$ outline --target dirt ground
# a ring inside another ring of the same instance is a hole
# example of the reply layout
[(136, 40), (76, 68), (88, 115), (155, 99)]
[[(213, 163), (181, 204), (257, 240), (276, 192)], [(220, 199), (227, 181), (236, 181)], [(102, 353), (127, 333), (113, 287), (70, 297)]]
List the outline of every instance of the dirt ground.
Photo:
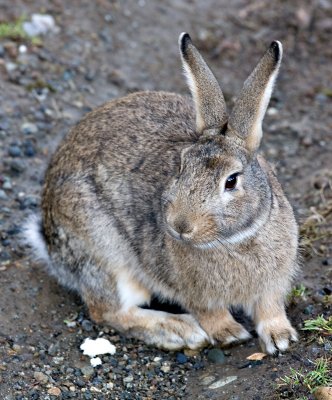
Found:
[[(42, 399), (65, 398), (100, 399), (263, 399), (313, 399), (312, 387), (304, 377), (287, 381), (280, 379), (291, 375), (291, 368), (305, 375), (316, 369), (317, 360), (324, 359), (331, 368), (332, 350), (332, 328), (319, 331), (302, 331), (305, 320), (331, 316), (332, 292), (332, 35), (332, 4), (329, 0), (287, 1), (204, 0), (178, 1), (54, 0), (5, 1), (0, 0), (0, 23), (12, 22), (22, 17), (28, 20), (33, 13), (47, 13), (54, 17), (59, 30), (41, 37), (39, 41), (0, 35), (0, 310), (0, 399)], [(272, 40), (280, 40), (284, 46), (284, 59), (280, 76), (265, 119), (263, 152), (276, 166), (281, 181), (295, 210), (302, 232), (302, 269), (296, 279), (288, 308), (289, 317), (300, 334), (300, 340), (285, 354), (250, 363), (245, 357), (260, 350), (257, 338), (225, 351), (226, 358), (221, 365), (210, 362), (208, 349), (198, 353), (170, 353), (148, 348), (113, 331), (92, 324), (80, 299), (65, 290), (44, 272), (43, 265), (33, 260), (19, 240), (20, 227), (26, 216), (38, 208), (45, 167), (53, 150), (71, 126), (90, 110), (108, 100), (138, 90), (164, 90), (188, 93), (181, 69), (177, 43), (178, 34), (183, 31), (189, 32), (218, 78), (230, 107), (242, 84)], [(92, 370), (87, 359), (78, 348), (85, 337), (96, 337), (102, 331), (118, 347), (115, 357), (103, 357), (103, 366)], [(228, 377), (234, 377), (232, 382), (218, 388), (211, 387), (212, 383)]]

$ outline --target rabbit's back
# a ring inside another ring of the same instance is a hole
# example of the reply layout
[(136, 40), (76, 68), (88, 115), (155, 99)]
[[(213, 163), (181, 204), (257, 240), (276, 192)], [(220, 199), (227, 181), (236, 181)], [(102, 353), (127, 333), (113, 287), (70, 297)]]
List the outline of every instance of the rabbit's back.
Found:
[(89, 113), (69, 133), (56, 152), (49, 167), (46, 180), (53, 179), (65, 174), (84, 173), (95, 169), (101, 163), (109, 168), (113, 166), (116, 172), (122, 173), (140, 171), (148, 172), (148, 166), (154, 166), (153, 175), (166, 162), (168, 167), (170, 155), (174, 153), (179, 153), (179, 147), (182, 143), (187, 144), (196, 139), (193, 110), (190, 99), (179, 95), (163, 92), (138, 92), (120, 99), (111, 101)]
[[(72, 272), (82, 269), (96, 248), (100, 250), (112, 241), (117, 243), (119, 257), (133, 253), (140, 259), (140, 264), (155, 262), (151, 259), (143, 260), (153, 254), (158, 255), (163, 244), (163, 236), (160, 231), (161, 222), (161, 195), (167, 182), (179, 168), (181, 149), (195, 141), (194, 118), (190, 99), (174, 94), (159, 92), (145, 92), (132, 94), (124, 98), (110, 102), (88, 114), (68, 135), (59, 147), (51, 161), (46, 177), (42, 203), (43, 231), (51, 258), (59, 276), (59, 265)], [(68, 281), (66, 272), (61, 282)], [(116, 258), (113, 247), (112, 259)], [(116, 237), (111, 238), (112, 232)]]

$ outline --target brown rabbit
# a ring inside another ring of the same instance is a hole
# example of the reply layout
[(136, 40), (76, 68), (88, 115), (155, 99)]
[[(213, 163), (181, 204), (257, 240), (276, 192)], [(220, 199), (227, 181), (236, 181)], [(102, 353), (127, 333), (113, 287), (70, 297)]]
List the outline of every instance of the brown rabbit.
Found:
[[(282, 56), (282, 45), (274, 41), (247, 80), (229, 118), (221, 90), (214, 76), (191, 41), (187, 33), (180, 35), (180, 50), (193, 101), (177, 94), (158, 92), (140, 92), (109, 102), (90, 113), (69, 133), (56, 152), (47, 171), (42, 201), (42, 217), (30, 220), (26, 234), (40, 257), (46, 260), (50, 273), (64, 285), (77, 291), (87, 304), (92, 318), (98, 323), (105, 323), (129, 335), (142, 339), (147, 343), (168, 349), (185, 347), (198, 348), (208, 342), (225, 344), (250, 338), (250, 334), (230, 314), (229, 307), (240, 306), (253, 318), (259, 336), (267, 353), (286, 350), (290, 340), (297, 340), (297, 335), (285, 315), (285, 298), (297, 267), (298, 229), (290, 206), (269, 164), (257, 154), (262, 135), (262, 122), (278, 72)], [(178, 303), (189, 313), (177, 315), (139, 307), (149, 303), (152, 295)]]

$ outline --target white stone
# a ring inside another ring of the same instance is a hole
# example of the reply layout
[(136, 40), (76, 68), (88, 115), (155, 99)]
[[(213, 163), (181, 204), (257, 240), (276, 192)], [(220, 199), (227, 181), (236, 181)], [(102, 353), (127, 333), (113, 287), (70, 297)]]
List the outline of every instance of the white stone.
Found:
[(55, 23), (53, 16), (45, 14), (33, 14), (31, 18), (31, 21), (24, 22), (23, 24), (23, 28), (26, 34), (31, 37), (43, 34), (50, 32), (56, 33), (59, 32), (59, 28)]
[(94, 357), (98, 355), (107, 354), (111, 354), (111, 355), (115, 354), (116, 350), (115, 346), (108, 340), (104, 338), (98, 338), (94, 340), (95, 339), (86, 338), (82, 344), (81, 344), (80, 348), (83, 352), (84, 355), (88, 355), (90, 357)]
[(93, 357), (95, 358), (91, 358), (90, 361), (92, 367), (95, 367), (102, 364), (102, 359), (101, 361), (100, 357)]
[(237, 378), (237, 376), (231, 376), (224, 378), (215, 382), (209, 386), (209, 389), (217, 389), (226, 385), (227, 384), (232, 382), (236, 380)]

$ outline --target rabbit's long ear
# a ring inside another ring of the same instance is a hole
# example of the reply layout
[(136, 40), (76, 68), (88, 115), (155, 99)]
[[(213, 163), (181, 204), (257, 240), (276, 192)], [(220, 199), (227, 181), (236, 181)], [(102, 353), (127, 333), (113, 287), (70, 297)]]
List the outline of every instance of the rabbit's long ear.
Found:
[(190, 36), (186, 33), (182, 33), (179, 38), (179, 45), (183, 66), (188, 83), (190, 89), (194, 100), (196, 111), (196, 128), (199, 133), (208, 130), (212, 133), (219, 133), (227, 122), (226, 104), (220, 87), (215, 77), (198, 51), (192, 43)]
[(262, 122), (272, 93), (273, 87), (277, 77), (282, 57), (282, 46), (280, 42), (274, 40), (254, 70), (245, 82), (242, 90), (236, 102), (233, 110), (230, 116), (228, 126), (228, 131), (231, 135), (232, 132), (243, 139), (247, 148), (250, 152), (254, 152), (258, 149), (262, 136)]

